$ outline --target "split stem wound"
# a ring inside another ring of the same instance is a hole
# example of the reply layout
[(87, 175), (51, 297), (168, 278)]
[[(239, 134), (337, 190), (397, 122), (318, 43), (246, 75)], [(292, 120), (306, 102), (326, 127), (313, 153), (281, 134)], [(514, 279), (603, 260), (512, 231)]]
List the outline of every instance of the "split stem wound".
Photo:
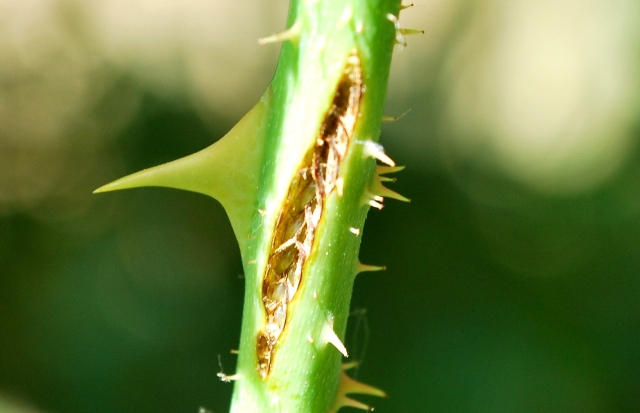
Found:
[(337, 86), (333, 101), (318, 132), (314, 145), (309, 151), (292, 181), (276, 223), (262, 285), (262, 299), (266, 316), (265, 324), (257, 336), (258, 371), (262, 379), (267, 379), (273, 364), (275, 351), (290, 316), (289, 308), (305, 278), (305, 263), (312, 253), (316, 231), (322, 215), (326, 198), (337, 188), (340, 195), (342, 191), (342, 181), (339, 177), (340, 167), (348, 149), (359, 113), (360, 103), (363, 93), (363, 86), (360, 60), (355, 50), (348, 57), (344, 73)]

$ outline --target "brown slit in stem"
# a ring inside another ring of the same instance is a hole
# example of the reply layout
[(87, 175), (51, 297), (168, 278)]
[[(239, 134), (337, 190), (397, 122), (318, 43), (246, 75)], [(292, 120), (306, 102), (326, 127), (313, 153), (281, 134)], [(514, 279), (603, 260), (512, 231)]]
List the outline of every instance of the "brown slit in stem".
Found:
[(259, 374), (264, 380), (269, 376), (274, 359), (275, 348), (290, 316), (289, 311), (290, 304), (294, 299), (304, 278), (304, 265), (312, 250), (316, 229), (321, 218), (326, 197), (337, 188), (341, 191), (342, 185), (339, 177), (340, 167), (349, 146), (358, 117), (363, 91), (362, 72), (359, 58), (355, 50), (349, 56), (342, 78), (337, 86), (333, 101), (320, 128), (314, 144), (302, 163), (291, 183), (281, 211), (278, 215), (262, 285), (262, 297), (266, 318), (264, 326), (258, 334), (256, 341)]

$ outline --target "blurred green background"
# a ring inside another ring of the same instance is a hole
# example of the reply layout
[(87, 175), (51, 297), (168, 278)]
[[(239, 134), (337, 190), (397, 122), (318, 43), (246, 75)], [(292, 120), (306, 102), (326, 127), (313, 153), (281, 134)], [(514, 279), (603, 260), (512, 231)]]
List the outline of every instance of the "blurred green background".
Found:
[[(388, 201), (383, 212), (371, 211), (362, 243), (362, 262), (387, 265), (389, 270), (357, 277), (347, 345), (362, 363), (357, 376), (388, 391), (389, 399), (369, 401), (381, 412), (513, 413), (528, 412), (639, 412), (640, 402), (640, 3), (636, 0), (448, 0), (428, 0), (402, 13), (402, 26), (426, 29), (425, 36), (410, 36), (408, 48), (395, 53), (387, 105), (388, 115), (407, 115), (383, 127), (381, 141), (395, 161), (408, 166), (392, 187), (412, 199), (411, 205)], [(258, 45), (256, 39), (284, 28), (286, 1), (152, 0), (0, 0), (0, 412), (105, 413), (227, 411), (232, 387), (217, 380), (218, 354), (227, 374), (234, 369), (243, 295), (242, 265), (230, 226), (218, 202), (200, 195), (164, 189), (143, 189), (97, 196), (90, 191), (117, 177), (195, 152), (220, 138), (257, 100), (273, 75), (279, 47)]]

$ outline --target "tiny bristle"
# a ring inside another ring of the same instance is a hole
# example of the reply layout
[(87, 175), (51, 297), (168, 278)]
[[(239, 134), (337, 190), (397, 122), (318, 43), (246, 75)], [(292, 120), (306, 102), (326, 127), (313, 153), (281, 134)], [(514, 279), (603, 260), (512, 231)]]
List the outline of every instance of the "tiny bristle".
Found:
[(348, 358), (348, 354), (347, 350), (345, 346), (335, 332), (333, 328), (333, 324), (328, 322), (327, 323), (324, 328), (322, 333), (324, 341), (331, 344), (346, 358)]
[(401, 115), (399, 116), (383, 116), (382, 119), (383, 122), (393, 122), (403, 118), (405, 115), (411, 111), (411, 109), (409, 109)]
[(376, 168), (376, 173), (379, 175), (385, 175), (391, 173), (395, 173), (401, 171), (405, 169), (405, 166), (396, 166), (392, 167), (383, 165), (377, 165)]
[(399, 32), (403, 35), (410, 35), (419, 34), (423, 34), (425, 33), (424, 30), (414, 29), (402, 28), (398, 28)]
[(396, 166), (395, 162), (384, 152), (384, 149), (381, 144), (368, 140), (363, 142), (364, 148), (363, 152), (365, 156), (372, 157), (387, 165), (392, 167)]
[(370, 206), (379, 210), (382, 210), (384, 206), (383, 204), (374, 200), (370, 200), (369, 203)]
[(356, 265), (356, 274), (358, 274), (362, 272), (370, 272), (386, 270), (386, 266), (378, 266), (363, 264), (362, 263), (358, 261)]

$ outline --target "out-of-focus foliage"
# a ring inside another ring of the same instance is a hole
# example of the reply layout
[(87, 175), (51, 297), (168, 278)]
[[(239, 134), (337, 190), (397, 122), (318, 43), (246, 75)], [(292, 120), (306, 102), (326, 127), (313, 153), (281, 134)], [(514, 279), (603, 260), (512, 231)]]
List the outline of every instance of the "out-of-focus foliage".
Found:
[[(395, 55), (388, 105), (389, 115), (409, 114), (384, 128), (381, 141), (396, 160), (409, 166), (394, 187), (414, 200), (409, 206), (389, 203), (383, 212), (371, 211), (364, 236), (362, 262), (387, 265), (387, 272), (360, 275), (353, 301), (356, 315), (346, 343), (363, 362), (358, 375), (388, 391), (390, 398), (376, 404), (379, 411), (516, 412), (634, 412), (640, 410), (640, 72), (640, 6), (637, 1), (424, 1), (403, 13), (401, 25), (426, 29), (424, 37), (409, 37), (409, 47)], [(273, 73), (278, 48), (257, 46), (256, 39), (284, 27), (286, 2), (74, 0), (1, 0), (0, 5), (0, 411), (95, 412), (197, 412), (200, 405), (217, 413), (227, 410), (231, 387), (217, 380), (219, 353), (226, 372), (232, 373), (239, 332), (242, 295), (241, 265), (233, 234), (220, 205), (204, 196), (152, 188), (103, 197), (90, 195), (94, 188), (126, 173), (197, 151), (222, 136), (257, 100)]]

